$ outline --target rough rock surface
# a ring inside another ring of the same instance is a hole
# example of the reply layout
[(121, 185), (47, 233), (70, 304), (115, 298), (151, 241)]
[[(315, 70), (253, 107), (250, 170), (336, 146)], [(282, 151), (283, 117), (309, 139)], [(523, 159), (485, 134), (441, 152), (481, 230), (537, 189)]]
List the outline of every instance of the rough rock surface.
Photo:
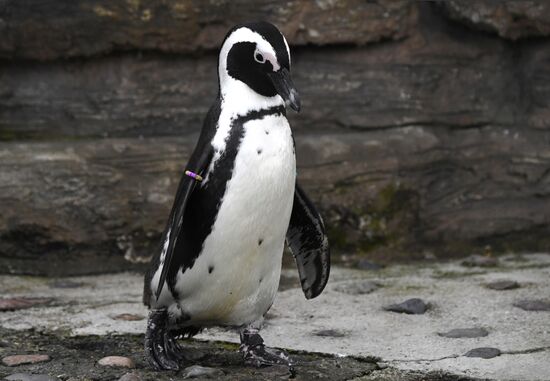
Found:
[[(273, 12), (293, 43), (293, 74), (303, 100), (303, 113), (289, 115), (296, 137), (300, 180), (323, 212), (334, 253), (356, 250), (373, 252), (373, 259), (421, 258), (426, 250), (438, 256), (468, 255), (490, 244), (496, 253), (509, 250), (544, 251), (550, 249), (550, 181), (548, 145), (550, 141), (550, 39), (543, 38), (513, 42), (450, 21), (436, 4), (425, 2), (342, 1), (278, 2), (265, 0), (245, 14), (246, 18)], [(33, 8), (12, 0), (0, 0), (0, 52), (11, 59), (0, 59), (0, 272), (67, 275), (136, 269), (156, 248), (178, 182), (204, 116), (216, 92), (216, 54), (212, 49), (228, 27), (218, 20), (232, 14), (228, 2), (204, 2), (180, 1), (150, 5), (135, 1), (100, 2), (79, 0), (67, 4), (46, 0)], [(547, 5), (543, 2), (522, 2), (529, 20), (544, 20)], [(186, 34), (180, 34), (179, 25), (188, 25)]]
[(478, 0), (474, 2), (466, 0), (449, 0), (440, 2), (441, 5), (449, 15), (452, 18), (480, 30), (493, 32), (502, 37), (514, 40), (521, 38), (546, 36), (550, 35), (550, 4), (546, 1), (536, 1), (514, 0), (510, 1)]
[(0, 57), (15, 59), (35, 59), (42, 60), (103, 54), (118, 50), (154, 50), (172, 53), (186, 53), (219, 47), (227, 31), (237, 23), (268, 18), (279, 26), (289, 41), (294, 44), (334, 44), (338, 43), (359, 44), (382, 40), (402, 38), (407, 35), (415, 19), (415, 8), (411, 1), (403, 0), (389, 2), (352, 0), (335, 1), (285, 1), (265, 0), (255, 1), (252, 7), (248, 1), (218, 1), (178, 0), (167, 3), (113, 0), (106, 3), (100, 0), (79, 0), (64, 2), (45, 0), (30, 8), (20, 1), (3, 0), (0, 4), (0, 33)]

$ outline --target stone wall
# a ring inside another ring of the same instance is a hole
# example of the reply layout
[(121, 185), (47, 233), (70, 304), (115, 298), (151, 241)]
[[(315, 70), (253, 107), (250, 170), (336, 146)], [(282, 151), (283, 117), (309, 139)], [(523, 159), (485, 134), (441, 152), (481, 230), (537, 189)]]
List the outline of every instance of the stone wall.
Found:
[(180, 1), (143, 3), (138, 0), (36, 0), (31, 2), (0, 0), (0, 272), (65, 274), (110, 271), (139, 267), (155, 250), (179, 179), (205, 114), (216, 93), (216, 49), (227, 30), (238, 21), (267, 18), (281, 26), (293, 48), (293, 75), (303, 100), (303, 112), (290, 115), (297, 145), (299, 178), (325, 215), (335, 253), (361, 252), (377, 258), (400, 259), (418, 258), (428, 252), (439, 256), (466, 255), (490, 245), (494, 251), (550, 250), (550, 6), (544, 1), (466, 1), (426, 2), (404, 1), (285, 1), (259, 0), (251, 7), (247, 1)]

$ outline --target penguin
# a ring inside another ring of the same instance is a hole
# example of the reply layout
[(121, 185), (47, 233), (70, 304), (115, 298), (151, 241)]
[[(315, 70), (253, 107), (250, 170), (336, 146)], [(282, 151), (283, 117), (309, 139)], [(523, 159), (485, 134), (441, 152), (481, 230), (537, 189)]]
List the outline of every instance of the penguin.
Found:
[(288, 43), (278, 28), (267, 22), (251, 22), (235, 26), (228, 32), (221, 46), (218, 62), (218, 94), (206, 117), (196, 146), (182, 175), (159, 249), (154, 256), (145, 277), (143, 301), (150, 309), (145, 337), (145, 355), (151, 367), (158, 370), (178, 370), (182, 361), (186, 359), (185, 352), (176, 339), (183, 336), (191, 337), (205, 328), (216, 326), (234, 327), (240, 331), (240, 350), (245, 364), (258, 367), (279, 364), (292, 366), (292, 361), (285, 352), (266, 347), (259, 333), (263, 317), (273, 304), (279, 284), (285, 241), (294, 257), (306, 299), (315, 298), (322, 292), (329, 278), (330, 266), (329, 246), (322, 218), (296, 180), (296, 166), (294, 138), (286, 116), (286, 106), (300, 112), (300, 98), (291, 78), (291, 59)]

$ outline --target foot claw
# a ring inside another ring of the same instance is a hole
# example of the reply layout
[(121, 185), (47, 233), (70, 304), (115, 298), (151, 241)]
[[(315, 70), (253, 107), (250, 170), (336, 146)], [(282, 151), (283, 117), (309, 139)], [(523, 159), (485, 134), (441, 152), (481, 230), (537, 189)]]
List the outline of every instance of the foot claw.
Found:
[(294, 373), (293, 363), (289, 357), (284, 351), (277, 349), (265, 347), (263, 340), (259, 334), (255, 333), (250, 334), (245, 332), (241, 336), (241, 341), (240, 352), (242, 353), (245, 364), (251, 366), (259, 367), (277, 365), (283, 365), (288, 366), (291, 373)]
[(167, 328), (168, 316), (166, 309), (160, 310), (151, 310), (148, 321), (144, 344), (145, 348), (145, 352), (147, 360), (151, 367), (157, 370), (180, 370), (178, 363), (180, 359), (178, 356), (180, 351), (176, 351), (177, 345)]
[(172, 334), (167, 331), (164, 335), (164, 345), (165, 351), (168, 357), (173, 360), (177, 362), (184, 360), (184, 356), (182, 352), (182, 348), (178, 344)]

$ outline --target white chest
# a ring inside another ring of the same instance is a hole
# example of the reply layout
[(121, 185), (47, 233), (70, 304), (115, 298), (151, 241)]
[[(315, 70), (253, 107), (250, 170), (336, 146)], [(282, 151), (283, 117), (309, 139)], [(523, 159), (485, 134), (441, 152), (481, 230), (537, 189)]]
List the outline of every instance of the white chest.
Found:
[(192, 268), (179, 276), (176, 287), (180, 296), (180, 306), (191, 318), (190, 324), (218, 324), (239, 325), (249, 323), (261, 317), (271, 306), (278, 287), (284, 243), (293, 203), (296, 171), (293, 142), (290, 128), (285, 117), (281, 115), (267, 115), (263, 119), (246, 122), (243, 126), (244, 132), (234, 164), (232, 176), (228, 183), (211, 233), (205, 240), (202, 251)]

